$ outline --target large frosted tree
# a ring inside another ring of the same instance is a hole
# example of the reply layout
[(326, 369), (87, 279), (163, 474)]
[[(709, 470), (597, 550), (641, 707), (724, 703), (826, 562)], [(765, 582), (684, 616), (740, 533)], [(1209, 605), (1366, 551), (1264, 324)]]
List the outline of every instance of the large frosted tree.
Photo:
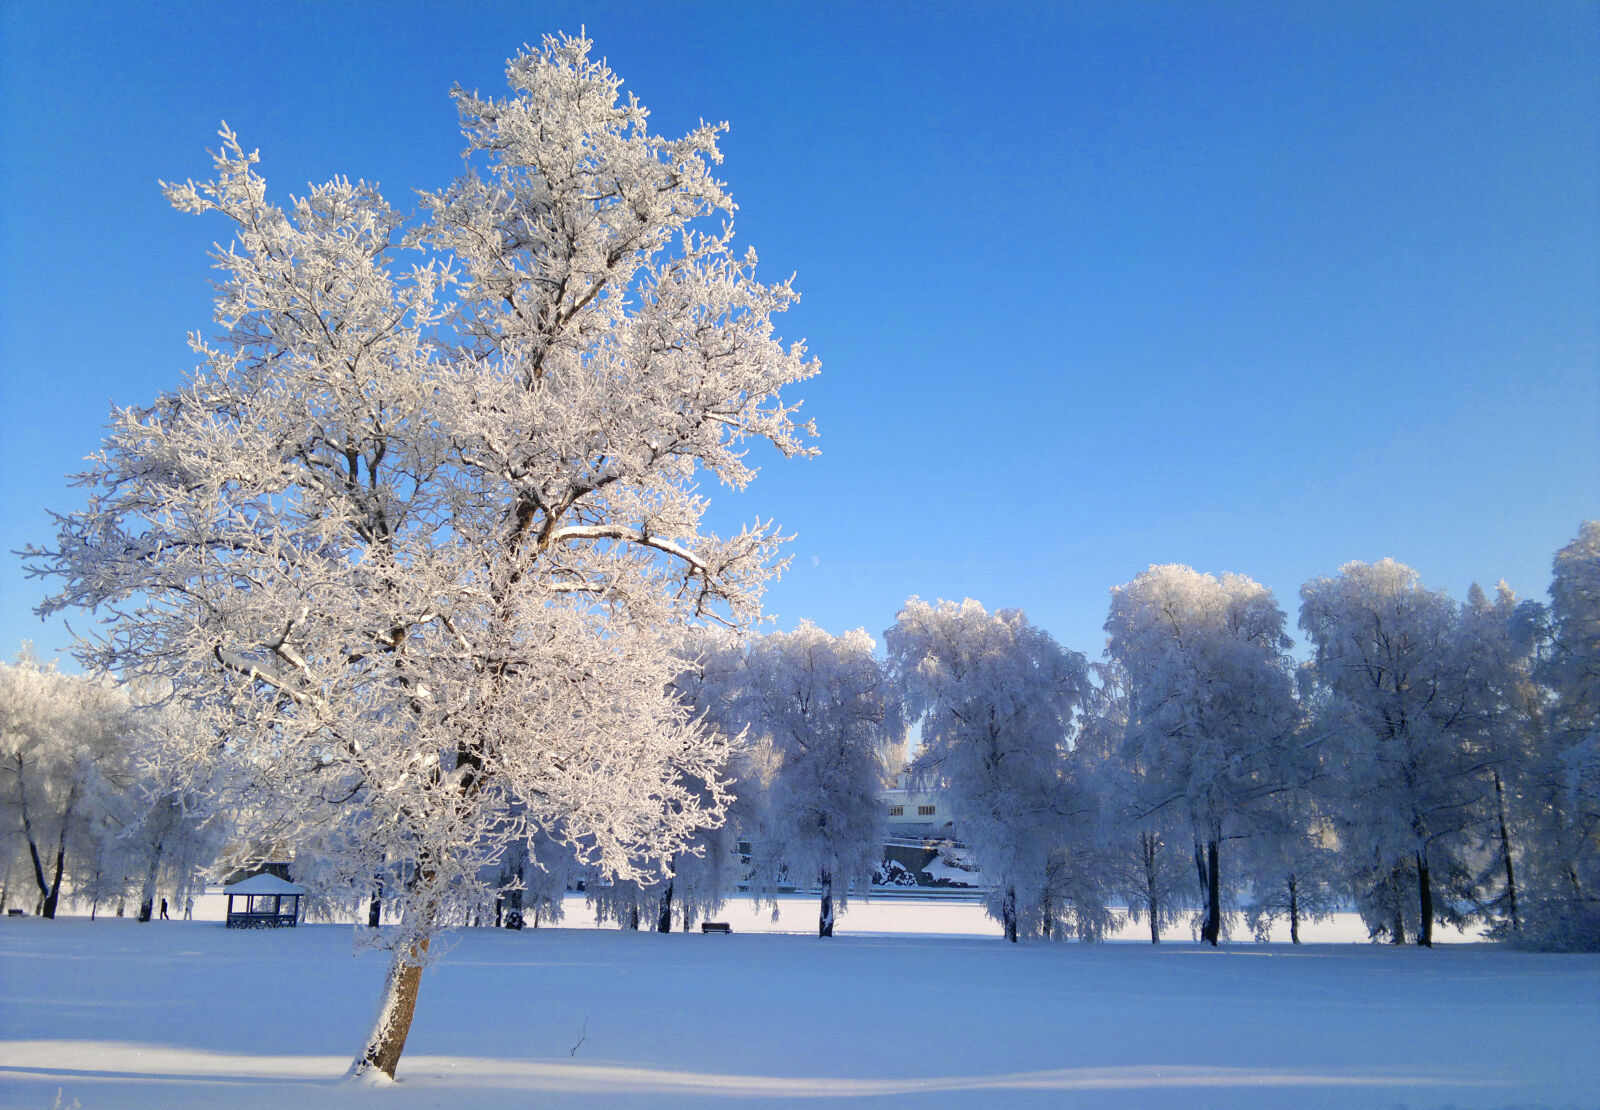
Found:
[(1347, 859), (1366, 893), (1361, 905), (1371, 927), (1387, 930), (1396, 944), (1404, 938), (1407, 922), (1416, 922), (1419, 944), (1431, 946), (1435, 919), (1455, 912), (1438, 894), (1470, 869), (1466, 858), (1475, 824), (1485, 805), (1494, 759), (1477, 744), (1489, 710), (1490, 678), (1483, 655), (1464, 634), (1458, 606), (1443, 593), (1424, 587), (1415, 571), (1389, 558), (1372, 564), (1351, 562), (1337, 576), (1316, 579), (1303, 585), (1300, 623), (1314, 651), (1311, 671), (1316, 687), (1317, 723), (1331, 804)]
[(218, 248), (217, 337), (191, 340), (200, 363), (183, 384), (146, 407), (119, 410), (82, 483), (89, 505), (60, 519), (56, 543), (31, 553), (31, 567), (60, 583), (43, 610), (95, 609), (105, 621), (80, 651), (85, 663), (133, 677), (160, 675), (209, 712), (232, 740), (240, 786), (267, 800), (278, 830), (342, 847), (323, 865), (351, 889), (389, 871), (400, 880), (382, 893), (397, 927), (385, 999), (353, 1072), (395, 1073), (433, 936), (447, 916), (493, 901), (489, 883), (505, 845), (556, 829), (588, 863), (625, 880), (653, 876), (721, 803), (686, 782), (715, 780), (727, 743), (692, 720), (668, 689), (676, 665), (662, 647), (662, 629), (704, 618), (740, 624), (755, 616), (781, 540), (769, 524), (722, 539), (704, 532), (697, 475), (742, 488), (752, 476), (745, 444), (764, 439), (786, 454), (807, 453), (809, 432), (778, 392), (815, 372), (803, 349), (775, 339), (771, 319), (795, 299), (788, 284), (757, 281), (754, 256), (734, 249), (731, 198), (712, 173), (720, 127), (703, 124), (679, 139), (652, 135), (645, 110), (581, 38), (559, 37), (508, 62), (509, 98), (456, 91), (468, 167), (408, 222), (371, 184), (335, 179), (282, 206), (271, 201), (253, 155), (225, 128), (212, 179), (166, 187), (177, 208), (224, 218), (233, 242)]
[(1072, 838), (1073, 828), (1092, 830), (1096, 807), (1073, 788), (1066, 762), (1076, 720), (1091, 693), (1084, 656), (1063, 648), (1016, 609), (990, 613), (976, 601), (928, 603), (914, 597), (907, 601), (886, 637), (891, 665), (905, 696), (908, 712), (922, 730), (913, 773), (948, 797), (960, 839), (970, 846), (993, 888), (988, 909), (1013, 943), (1023, 934), (1052, 934), (1062, 913), (1076, 926), (1082, 916), (1071, 898), (1090, 879), (1073, 868), (1091, 854), (1093, 831)]
[(1154, 566), (1127, 584), (1114, 588), (1106, 627), (1109, 657), (1124, 671), (1128, 685), (1127, 727), (1121, 759), (1137, 772), (1136, 819), (1166, 821), (1176, 815), (1192, 834), (1196, 872), (1203, 898), (1202, 940), (1215, 946), (1221, 938), (1225, 873), (1222, 863), (1223, 844), (1256, 832), (1261, 804), (1282, 788), (1299, 719), (1287, 649), (1286, 618), (1269, 589), (1242, 575), (1212, 576), (1181, 565)]
[(793, 632), (752, 636), (746, 652), (741, 702), (755, 750), (753, 762), (765, 768), (755, 845), (758, 883), (775, 890), (780, 873), (796, 884), (816, 883), (820, 890), (819, 936), (832, 936), (837, 912), (847, 906), (851, 884), (866, 885), (882, 855), (885, 815), (879, 798), (886, 781), (888, 756), (904, 737), (904, 715), (899, 697), (876, 657), (873, 639), (862, 629), (833, 636), (805, 621)]

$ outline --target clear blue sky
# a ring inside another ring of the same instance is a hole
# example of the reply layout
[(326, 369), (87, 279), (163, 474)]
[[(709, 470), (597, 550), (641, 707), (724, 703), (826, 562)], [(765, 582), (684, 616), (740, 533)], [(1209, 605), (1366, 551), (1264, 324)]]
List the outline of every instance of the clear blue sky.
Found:
[[(824, 370), (801, 394), (823, 433), (819, 460), (769, 463), (746, 495), (713, 494), (718, 524), (771, 515), (796, 533), (794, 569), (768, 596), (778, 623), (885, 629), (908, 594), (1021, 607), (1066, 645), (1098, 657), (1109, 590), (1157, 561), (1249, 574), (1273, 588), (1294, 621), (1299, 584), (1348, 560), (1395, 556), (1459, 598), (1474, 578), (1542, 597), (1553, 552), (1600, 510), (1600, 7), (1593, 3), (1055, 4), (64, 3), (3, 0), (0, 16), (0, 550), (51, 538), (46, 510), (80, 505), (62, 477), (96, 446), (109, 403), (144, 403), (192, 364), (184, 334), (209, 327), (208, 246), (225, 228), (167, 208), (156, 180), (203, 176), (223, 118), (254, 148), (278, 197), (336, 174), (378, 180), (394, 202), (445, 183), (460, 167), (450, 85), (502, 91), (502, 60), (541, 33), (583, 26), (667, 133), (704, 118), (731, 122), (722, 174), (740, 205), (739, 231), (773, 277), (796, 271), (804, 302), (780, 322), (785, 337), (808, 339)], [(30, 636), (48, 653), (68, 638), (29, 614), (42, 592), (8, 553), (0, 566), (0, 653)]]

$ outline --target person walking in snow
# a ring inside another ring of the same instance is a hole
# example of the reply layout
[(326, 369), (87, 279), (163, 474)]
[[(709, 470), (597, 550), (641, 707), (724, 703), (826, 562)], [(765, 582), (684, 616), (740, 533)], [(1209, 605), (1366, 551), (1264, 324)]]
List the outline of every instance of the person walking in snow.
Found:
[(162, 897), (160, 905), (160, 920), (169, 920), (168, 907), (168, 903), (166, 899)]

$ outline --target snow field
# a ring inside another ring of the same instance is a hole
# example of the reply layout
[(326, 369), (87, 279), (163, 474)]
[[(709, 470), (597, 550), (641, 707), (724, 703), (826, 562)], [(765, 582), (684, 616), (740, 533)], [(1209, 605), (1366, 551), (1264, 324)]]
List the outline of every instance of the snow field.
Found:
[(1364, 945), (1257, 946), (1008, 944), (990, 938), (939, 936), (664, 935), (592, 929), (466, 930), (449, 934), (450, 953), (425, 976), (416, 1019), (395, 1087), (356, 1089), (336, 1083), (366, 1033), (387, 966), (381, 952), (351, 956), (352, 929), (337, 925), (242, 934), (207, 923), (65, 919), (0, 921), (0, 1107), (49, 1107), (60, 1090), (64, 1106), (101, 1107), (477, 1107), (505, 1101), (542, 1106), (883, 1106), (1483, 1107), (1595, 1106), (1600, 1088), (1600, 957), (1536, 955), (1466, 944), (1427, 951)]

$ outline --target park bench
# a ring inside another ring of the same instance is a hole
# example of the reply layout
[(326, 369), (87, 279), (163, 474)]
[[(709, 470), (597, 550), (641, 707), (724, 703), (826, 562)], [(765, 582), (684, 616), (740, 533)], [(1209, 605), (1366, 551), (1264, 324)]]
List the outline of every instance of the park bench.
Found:
[(717, 933), (724, 934), (731, 934), (731, 925), (725, 922), (715, 922), (707, 921), (701, 923), (701, 930), (703, 934)]

